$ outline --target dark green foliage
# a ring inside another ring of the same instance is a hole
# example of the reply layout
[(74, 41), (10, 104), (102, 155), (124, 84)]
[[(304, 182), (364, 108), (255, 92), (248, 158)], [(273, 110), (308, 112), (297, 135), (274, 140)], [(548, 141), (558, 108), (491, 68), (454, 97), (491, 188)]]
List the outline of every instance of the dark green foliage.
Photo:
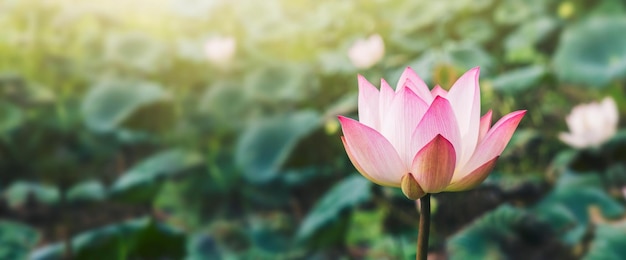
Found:
[(201, 165), (202, 161), (201, 155), (196, 153), (173, 148), (172, 150), (164, 151), (154, 155), (141, 162), (123, 174), (111, 187), (111, 192), (113, 197), (120, 197), (124, 200), (131, 201), (148, 201), (152, 199), (158, 191), (161, 183), (165, 178), (170, 177), (183, 173)]
[[(135, 259), (144, 258), (151, 259), (163, 257), (170, 258), (182, 258), (185, 254), (185, 250), (186, 236), (179, 231), (148, 218), (143, 218), (124, 222), (119, 224), (113, 224), (76, 235), (71, 241), (71, 245), (73, 252), (73, 256), (78, 259)], [(31, 254), (30, 258), (39, 260), (44, 259), (62, 259), (64, 255), (64, 245), (59, 244), (55, 244), (47, 247), (41, 248)]]
[(583, 259), (587, 259), (591, 260), (598, 259), (614, 260), (622, 259), (625, 254), (626, 256), (626, 229), (624, 223), (616, 223), (614, 224), (604, 224), (597, 227), (594, 235), (594, 239), (588, 252)]
[(35, 246), (39, 242), (40, 236), (37, 231), (23, 224), (9, 221), (0, 221), (0, 259), (24, 259)]
[(316, 204), (300, 226), (296, 237), (299, 239), (307, 239), (330, 222), (333, 222), (340, 217), (340, 213), (345, 209), (355, 206), (355, 205), (368, 199), (370, 195), (370, 182), (360, 176), (355, 175), (346, 179), (332, 187)]
[(515, 226), (520, 224), (525, 216), (524, 211), (512, 207), (508, 205), (504, 205), (480, 218), (469, 227), (450, 238), (448, 245), (448, 249), (451, 255), (451, 259), (501, 259), (506, 257), (499, 243), (508, 239), (516, 239)]
[(540, 219), (547, 222), (559, 235), (564, 243), (573, 245), (580, 243), (587, 231), (591, 222), (591, 217), (592, 211), (595, 207), (603, 217), (610, 218), (614, 218), (623, 216), (625, 212), (624, 206), (606, 193), (603, 189), (603, 185), (599, 175), (597, 173), (585, 174), (580, 174), (569, 172), (565, 172), (559, 179), (552, 191), (543, 198), (540, 202), (536, 204), (532, 210)]

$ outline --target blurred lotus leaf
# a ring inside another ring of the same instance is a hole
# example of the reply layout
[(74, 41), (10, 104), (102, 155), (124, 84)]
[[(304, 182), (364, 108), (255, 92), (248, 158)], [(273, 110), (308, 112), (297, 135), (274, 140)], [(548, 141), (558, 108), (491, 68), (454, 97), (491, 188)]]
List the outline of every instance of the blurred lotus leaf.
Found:
[(590, 206), (597, 206), (603, 216), (610, 218), (620, 217), (624, 215), (625, 211), (624, 206), (616, 201), (601, 189), (602, 185), (596, 174), (585, 174), (565, 173), (559, 180), (559, 181), (552, 191), (533, 207), (533, 211), (540, 219), (549, 223), (554, 229), (558, 231), (563, 242), (570, 245), (578, 243), (583, 237), (590, 222), (588, 210)]
[(509, 143), (501, 155), (503, 157), (511, 156), (515, 154), (525, 154), (524, 150), (530, 143), (537, 140), (541, 138), (541, 132), (534, 129), (522, 129), (515, 132), (511, 139)]
[(118, 179), (113, 184), (110, 191), (115, 198), (119, 198), (125, 201), (149, 201), (156, 193), (161, 186), (161, 183), (165, 178), (184, 173), (202, 165), (203, 159), (201, 155), (195, 152), (188, 151), (177, 149), (173, 149), (160, 152), (145, 159), (127, 171)]
[(498, 1), (498, 5), (495, 10), (494, 14), (494, 18), (495, 22), (500, 24), (507, 25), (518, 24), (529, 19), (533, 13), (532, 4), (530, 4), (526, 1), (522, 0), (506, 0), (502, 1)]
[(245, 87), (246, 95), (255, 100), (270, 104), (281, 104), (286, 101), (298, 101), (312, 94), (316, 88), (315, 81), (311, 76), (308, 69), (302, 66), (293, 65), (275, 66), (268, 66), (259, 68), (249, 74), (245, 79)]
[(200, 233), (191, 235), (188, 239), (187, 244), (187, 254), (186, 259), (189, 260), (219, 259), (221, 259), (221, 254), (216, 242), (214, 238), (206, 234)]
[(530, 66), (516, 69), (499, 74), (497, 77), (493, 78), (490, 82), (493, 88), (494, 89), (500, 92), (511, 94), (522, 92), (534, 87), (539, 83), (543, 76), (547, 74), (547, 70), (545, 66), (539, 65)]
[(583, 259), (587, 260), (604, 259), (618, 260), (623, 258), (626, 254), (626, 222), (622, 222), (611, 224), (602, 224), (597, 227), (595, 231), (594, 238), (587, 253)]
[(346, 239), (348, 245), (356, 247), (365, 244), (373, 244), (378, 240), (385, 235), (384, 228), (384, 222), (389, 212), (381, 208), (382, 209), (364, 211), (360, 210), (355, 211), (351, 216), (349, 230)]
[[(116, 259), (120, 257), (132, 259), (152, 259), (163, 257), (170, 259), (180, 259), (184, 256), (185, 248), (185, 237), (181, 232), (147, 217), (144, 217), (110, 225), (78, 234), (71, 239), (73, 255), (76, 259)], [(56, 243), (36, 250), (30, 254), (29, 259), (38, 260), (42, 260), (63, 259), (64, 249), (64, 244)]]
[(4, 73), (0, 73), (0, 96), (8, 100), (15, 104), (23, 106), (36, 104), (49, 103), (55, 100), (55, 95), (49, 87), (40, 84), (28, 83), (24, 77), (17, 73), (6, 72)]
[(236, 163), (243, 169), (244, 177), (249, 180), (255, 182), (265, 182), (274, 179), (282, 169), (298, 142), (320, 127), (321, 121), (317, 112), (306, 110), (265, 119), (258, 120), (250, 125), (239, 138), (235, 152)]
[(612, 15), (619, 16), (623, 16), (626, 12), (626, 5), (623, 1), (615, 0), (603, 0), (598, 3), (598, 5), (593, 8), (590, 12), (593, 15), (603, 15), (608, 16)]
[[(559, 250), (560, 246), (552, 241), (552, 233), (549, 227), (544, 222), (538, 221), (535, 217), (524, 210), (513, 207), (507, 204), (503, 204), (497, 208), (487, 213), (459, 232), (449, 238), (447, 245), (447, 251), (450, 260), (461, 259), (465, 260), (482, 259), (507, 259), (518, 257), (509, 252), (520, 252), (517, 250), (524, 250), (524, 256), (535, 260), (535, 254), (541, 256), (545, 256), (544, 252), (533, 252), (535, 244), (548, 244), (550, 248)], [(560, 252), (556, 251), (551, 253), (557, 256), (563, 256), (567, 251)]]
[(398, 8), (397, 12), (394, 16), (395, 20), (393, 20), (395, 28), (404, 32), (416, 31), (432, 25), (436, 23), (441, 23), (451, 18), (459, 10), (465, 8), (460, 4), (450, 5), (444, 2), (436, 1), (410, 1), (408, 2), (402, 2), (402, 8)]
[(293, 247), (293, 241), (290, 236), (290, 228), (289, 222), (290, 218), (284, 214), (270, 214), (272, 215), (262, 216), (259, 215), (248, 218), (248, 222), (250, 226), (249, 231), (249, 235), (254, 245), (265, 252), (277, 254), (286, 252), (289, 248)]
[(328, 120), (332, 120), (338, 124), (336, 117), (338, 115), (348, 114), (356, 111), (357, 109), (358, 97), (358, 93), (351, 93), (347, 94), (340, 98), (327, 108), (326, 112), (324, 114), (324, 118)]
[(17, 128), (22, 124), (24, 120), (24, 116), (20, 108), (8, 102), (0, 101), (0, 133), (5, 134)]
[(177, 39), (176, 44), (176, 50), (179, 57), (185, 60), (196, 62), (202, 62), (206, 60), (206, 58), (203, 47), (203, 41), (196, 39), (191, 39), (184, 38), (180, 39)]
[[(142, 82), (104, 81), (94, 86), (89, 90), (84, 99), (81, 107), (81, 111), (89, 128), (97, 132), (109, 132), (115, 130), (142, 108), (152, 105), (169, 102), (171, 96), (158, 85)], [(153, 114), (143, 120), (163, 120), (162, 115)]]
[(414, 32), (404, 32), (400, 30), (393, 30), (389, 38), (392, 43), (403, 48), (403, 49), (407, 50), (407, 53), (415, 52), (419, 52), (426, 51), (433, 43), (433, 39), (428, 37), (419, 37), (421, 33), (420, 31)]
[(32, 199), (36, 202), (50, 205), (58, 203), (60, 198), (60, 193), (57, 188), (52, 186), (31, 182), (17, 181), (4, 190), (4, 196), (11, 208), (24, 207)]
[(41, 237), (36, 230), (20, 223), (8, 221), (0, 220), (0, 259), (25, 259), (30, 251), (35, 247)]
[(500, 242), (504, 237), (515, 238), (519, 239), (519, 235), (515, 233), (515, 226), (519, 225), (527, 215), (524, 211), (505, 204), (486, 214), (458, 233), (449, 238), (447, 245), (447, 251), (451, 260), (460, 259), (466, 260), (481, 259), (505, 259), (507, 258), (501, 247)]
[(590, 17), (589, 19), (566, 29), (561, 36), (559, 44), (553, 60), (556, 73), (562, 81), (582, 84), (597, 87), (601, 87), (605, 86), (614, 80), (622, 79), (626, 77), (626, 34), (622, 33), (626, 30), (626, 17)]
[(455, 44), (447, 47), (447, 52), (453, 65), (463, 72), (477, 66), (481, 66), (480, 67), (481, 76), (488, 76), (493, 70), (496, 65), (493, 58), (484, 48), (479, 45), (471, 44)]
[(108, 36), (105, 46), (104, 55), (104, 60), (113, 66), (129, 69), (134, 69), (143, 72), (154, 72), (166, 66), (168, 61), (165, 57), (165, 49), (158, 40), (146, 34), (138, 33), (128, 33), (124, 34), (113, 34)]
[(485, 19), (481, 18), (473, 18), (467, 20), (460, 23), (456, 26), (456, 33), (464, 39), (476, 43), (484, 43), (492, 40), (495, 34), (494, 26), (490, 22)]
[(328, 191), (324, 195), (315, 205), (307, 215), (299, 227), (296, 238), (300, 240), (305, 240), (309, 238), (325, 226), (339, 218), (340, 213), (344, 210), (352, 207), (370, 198), (371, 192), (371, 183), (366, 179), (359, 175), (351, 175), (335, 185)]
[(321, 53), (318, 57), (319, 61), (321, 67), (323, 72), (331, 74), (334, 73), (345, 73), (354, 71), (354, 67), (346, 56), (345, 51), (341, 50), (336, 50), (334, 51), (329, 51)]
[[(245, 124), (245, 119), (250, 117), (253, 111), (249, 99), (244, 93), (243, 87), (233, 82), (227, 82), (219, 81), (208, 87), (200, 99), (199, 106), (199, 111), (209, 114), (215, 117), (221, 126), (239, 127)], [(240, 120), (231, 120), (234, 118), (238, 118)]]
[(494, 0), (464, 0), (466, 7), (475, 12), (476, 12), (484, 10), (489, 7), (494, 3)]
[(93, 180), (89, 180), (77, 184), (72, 187), (68, 190), (66, 195), (67, 199), (70, 203), (90, 202), (103, 200), (106, 198), (107, 194), (106, 188), (104, 186), (101, 182)]
[(504, 46), (506, 51), (506, 60), (512, 62), (528, 62), (539, 61), (540, 54), (536, 49), (536, 45), (547, 37), (551, 35), (558, 26), (558, 22), (553, 18), (544, 16), (525, 22), (519, 27), (505, 38)]

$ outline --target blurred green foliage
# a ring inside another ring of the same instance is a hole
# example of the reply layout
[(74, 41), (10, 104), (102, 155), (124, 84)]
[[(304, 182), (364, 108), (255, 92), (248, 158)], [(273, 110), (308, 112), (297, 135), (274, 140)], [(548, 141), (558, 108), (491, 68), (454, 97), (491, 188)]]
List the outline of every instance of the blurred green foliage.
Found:
[[(435, 194), (431, 252), (452, 259), (617, 259), (624, 254), (624, 200), (620, 191), (626, 184), (626, 141), (622, 132), (602, 147), (573, 151), (565, 147), (555, 136), (566, 129), (564, 117), (575, 104), (612, 95), (623, 112), (626, 104), (626, 2), (618, 0), (519, 0), (397, 1), (227, 0), (89, 1), (0, 0), (0, 241), (0, 259), (336, 259), (409, 259), (414, 257), (418, 218), (414, 202), (406, 200), (398, 189), (382, 188), (359, 176), (343, 151), (336, 115), (356, 116), (356, 75), (360, 73), (376, 84), (383, 76), (392, 86), (407, 65), (412, 67), (427, 83), (448, 88), (466, 69), (481, 65), (482, 112), (492, 109), (497, 118), (516, 109), (529, 110), (491, 177), (479, 188), (461, 195)], [(385, 57), (370, 69), (358, 70), (346, 56), (352, 42), (379, 33), (385, 44)], [(204, 49), (207, 41), (217, 36), (231, 37), (237, 41), (233, 58), (227, 63), (211, 62)]]

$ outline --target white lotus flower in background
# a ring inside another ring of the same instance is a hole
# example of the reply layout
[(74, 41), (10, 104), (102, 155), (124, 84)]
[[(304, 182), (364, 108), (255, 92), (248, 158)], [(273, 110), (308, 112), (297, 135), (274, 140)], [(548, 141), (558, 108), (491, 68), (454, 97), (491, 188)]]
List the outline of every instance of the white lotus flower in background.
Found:
[(566, 118), (566, 122), (571, 132), (567, 133), (563, 132), (559, 134), (559, 139), (571, 146), (575, 148), (583, 148), (597, 146), (603, 143), (615, 135), (617, 131), (619, 115), (615, 101), (610, 97), (605, 97), (601, 103), (595, 102), (577, 105)]
[(383, 58), (385, 50), (384, 43), (381, 36), (377, 34), (375, 34), (368, 37), (370, 38), (357, 40), (350, 48), (348, 52), (348, 56), (350, 60), (354, 66), (360, 69), (366, 69), (371, 67), (377, 63)]
[(205, 55), (209, 61), (215, 64), (222, 65), (226, 64), (230, 62), (234, 56), (236, 49), (236, 40), (231, 37), (213, 37), (206, 42), (204, 47)]

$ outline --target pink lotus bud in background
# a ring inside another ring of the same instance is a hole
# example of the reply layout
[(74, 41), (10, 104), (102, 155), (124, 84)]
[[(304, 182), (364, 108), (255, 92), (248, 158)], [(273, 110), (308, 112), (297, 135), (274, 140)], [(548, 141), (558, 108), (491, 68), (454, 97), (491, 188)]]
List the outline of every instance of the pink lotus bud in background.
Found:
[(231, 37), (214, 37), (206, 41), (204, 48), (205, 53), (208, 60), (213, 63), (222, 65), (230, 62), (234, 56), (236, 49), (236, 40)]
[(610, 97), (605, 97), (601, 103), (593, 102), (586, 104), (580, 104), (573, 108), (571, 112), (565, 119), (570, 131), (569, 133), (563, 132), (559, 134), (559, 139), (571, 146), (575, 148), (581, 148), (592, 147), (600, 145), (615, 135), (617, 131), (619, 115), (615, 101)]
[(350, 48), (348, 52), (348, 56), (353, 65), (357, 68), (362, 69), (366, 69), (371, 67), (377, 63), (383, 58), (385, 50), (384, 43), (381, 36), (377, 34), (375, 34), (368, 37), (370, 38), (357, 40)]
[(401, 76), (395, 91), (382, 79), (380, 91), (359, 74), (358, 81), (359, 90), (358, 101), (358, 109), (359, 121), (347, 117), (339, 116), (343, 132), (342, 140), (349, 158), (355, 167), (363, 176), (376, 183), (384, 186), (401, 187), (405, 195), (411, 199), (417, 199), (428, 193), (436, 193), (444, 191), (460, 191), (470, 189), (478, 185), (488, 176), (513, 134), (526, 111), (518, 111), (510, 113), (491, 126), (491, 110), (481, 117), (480, 110), (479, 68), (471, 69), (455, 82), (448, 92), (438, 87), (431, 90), (412, 69), (407, 68)]

